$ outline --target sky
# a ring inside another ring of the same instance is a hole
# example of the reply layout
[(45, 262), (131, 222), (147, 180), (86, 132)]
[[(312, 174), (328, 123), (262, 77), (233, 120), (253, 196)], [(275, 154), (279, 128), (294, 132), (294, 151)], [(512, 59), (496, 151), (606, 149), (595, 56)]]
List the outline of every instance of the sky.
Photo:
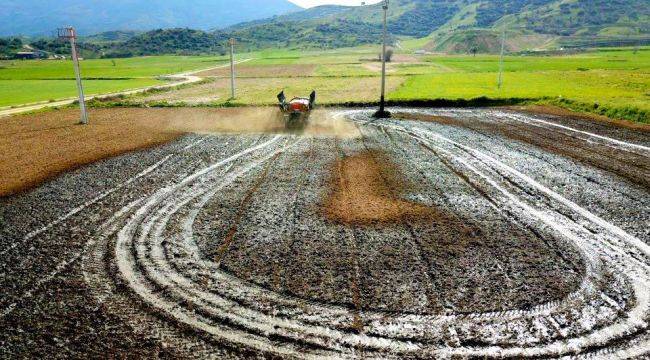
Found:
[[(314, 7), (314, 6), (330, 4), (357, 6), (360, 5), (363, 0), (288, 0), (294, 3), (305, 8)], [(371, 4), (380, 2), (382, 0), (365, 0), (366, 4)]]

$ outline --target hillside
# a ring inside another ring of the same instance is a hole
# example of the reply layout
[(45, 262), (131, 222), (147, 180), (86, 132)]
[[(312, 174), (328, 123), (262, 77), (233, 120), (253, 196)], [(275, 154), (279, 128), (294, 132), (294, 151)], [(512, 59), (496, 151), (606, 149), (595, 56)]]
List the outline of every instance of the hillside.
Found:
[[(569, 37), (588, 40), (595, 43), (615, 44), (625, 37), (640, 37), (646, 40), (650, 34), (650, 3), (646, 0), (421, 0), (392, 0), (390, 7), (388, 23), (391, 34), (395, 36), (417, 38), (430, 37), (424, 48), (432, 50), (464, 52), (468, 49), (477, 48), (482, 52), (495, 52), (499, 47), (499, 29), (506, 25), (514, 38), (509, 41), (508, 50), (516, 51), (550, 45), (549, 38)], [(225, 30), (259, 46), (275, 46), (283, 43), (288, 46), (315, 47), (347, 46), (353, 41), (356, 45), (377, 42), (378, 38), (374, 36), (380, 27), (382, 19), (381, 4), (359, 7), (319, 7), (236, 26)], [(369, 31), (367, 36), (352, 36), (351, 31)]]
[(162, 28), (188, 27), (205, 30), (225, 27), (239, 23), (283, 14), (302, 9), (287, 0), (239, 0), (235, 1), (225, 0), (199, 0), (187, 1), (165, 0), (141, 0), (83, 1), (61, 0), (57, 1), (39, 0), (3, 0), (0, 15), (0, 36), (25, 35), (51, 35), (58, 27), (73, 24), (82, 35), (90, 35), (102, 32), (121, 30), (150, 30)]
[(380, 26), (366, 22), (343, 19), (335, 19), (331, 21), (312, 23), (308, 21), (290, 22), (278, 22), (242, 29), (229, 34), (238, 39), (240, 46), (250, 50), (261, 48), (279, 47), (288, 48), (319, 48), (326, 49), (348, 47), (377, 42), (381, 37), (382, 31)]
[(122, 31), (119, 30), (115, 31), (109, 31), (87, 36), (82, 36), (81, 40), (85, 42), (100, 43), (108, 43), (113, 42), (126, 41), (142, 33), (143, 32), (137, 31)]
[(225, 54), (225, 47), (228, 37), (226, 34), (216, 32), (210, 33), (198, 30), (184, 29), (168, 29), (164, 30), (156, 30), (135, 36), (123, 42), (113, 44), (104, 50), (106, 57), (127, 57), (145, 55), (168, 54), (190, 55), (193, 54)]
[[(137, 56), (158, 55), (162, 54), (171, 55), (202, 55), (225, 54), (228, 34), (220, 32), (211, 32), (182, 28), (175, 28), (171, 29), (159, 29), (143, 33), (123, 32), (116, 32), (102, 33), (95, 36), (82, 38), (78, 43), (81, 56), (85, 58), (121, 58)], [(70, 52), (69, 43), (50, 38), (43, 38), (29, 43), (33, 48), (46, 51), (48, 53), (69, 56)], [(0, 39), (0, 55), (7, 55), (11, 47), (15, 48), (15, 44), (23, 44), (19, 38)]]
[(298, 21), (313, 20), (328, 18), (348, 11), (353, 8), (349, 6), (329, 5), (323, 5), (299, 11), (295, 11), (287, 14), (273, 16), (272, 18), (259, 19), (247, 22), (243, 22), (229, 27), (227, 30), (234, 31), (253, 27), (257, 25), (262, 25), (271, 23), (296, 22)]
[[(577, 48), (599, 46), (632, 46), (650, 44), (650, 2), (645, 0), (391, 0), (388, 23), (392, 41), (398, 39), (406, 50), (423, 49), (429, 51), (455, 53), (494, 53), (500, 51), (502, 29), (507, 29), (506, 51), (513, 52), (559, 48)], [(237, 39), (241, 51), (269, 48), (316, 49), (348, 47), (379, 42), (381, 37), (382, 10), (380, 4), (363, 6), (322, 6), (240, 23), (218, 30), (204, 31), (201, 24), (208, 24), (203, 20), (208, 14), (199, 15), (190, 28), (179, 26), (161, 27), (169, 29), (145, 32), (127, 31), (112, 31), (82, 38), (82, 51), (86, 57), (170, 54), (203, 54), (223, 52), (226, 39), (232, 37)], [(55, 52), (63, 46), (50, 41), (41, 41), (37, 48)], [(254, 0), (244, 0), (230, 7), (251, 9)], [(196, 5), (190, 10), (185, 9), (175, 19), (188, 17), (201, 7)], [(276, 1), (256, 2), (256, 8), (269, 6)], [(224, 0), (214, 1), (214, 5), (223, 4)]]
[[(477, 53), (494, 53), (500, 51), (502, 39), (502, 32), (491, 29), (467, 29), (467, 30), (445, 33), (441, 33), (422, 47), (429, 51), (447, 53), (460, 53), (464, 54), (476, 52)], [(540, 34), (528, 34), (517, 31), (508, 31), (504, 48), (506, 52), (519, 52), (531, 48), (545, 48), (555, 40), (555, 36)]]

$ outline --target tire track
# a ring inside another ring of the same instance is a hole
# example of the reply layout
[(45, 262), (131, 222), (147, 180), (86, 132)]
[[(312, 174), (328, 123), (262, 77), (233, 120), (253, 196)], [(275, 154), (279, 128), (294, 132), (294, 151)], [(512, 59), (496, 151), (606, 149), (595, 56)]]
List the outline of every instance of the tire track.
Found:
[[(529, 116), (499, 112), (495, 112), (497, 116), (503, 116), (534, 126), (542, 127), (547, 129), (552, 128), (562, 129), (566, 131), (557, 131), (567, 135), (567, 131), (577, 134), (585, 135), (589, 138), (600, 140), (615, 145), (617, 149), (635, 153), (646, 157), (650, 156), (650, 147), (645, 146), (638, 144), (631, 143), (592, 133), (576, 129)], [(584, 138), (573, 135), (577, 138), (585, 141), (590, 142), (587, 138)]]
[[(625, 240), (636, 248), (635, 251), (641, 250), (645, 255), (644, 244), (621, 230), (554, 193), (540, 184), (513, 169), (509, 168), (486, 155), (438, 135), (425, 131), (410, 132), (402, 127), (391, 125), (378, 125), (388, 127), (392, 130), (404, 133), (437, 148), (456, 162), (460, 163), (466, 168), (478, 175), (509, 198), (511, 202), (516, 202), (525, 209), (527, 213), (534, 215), (551, 227), (555, 225), (551, 219), (537, 210), (523, 203), (475, 167), (469, 162), (440, 148), (440, 145), (433, 145), (432, 141), (447, 143), (461, 149), (474, 156), (488, 165), (503, 171), (508, 171), (546, 195), (558, 202), (606, 229), (612, 234)], [(628, 258), (633, 258), (633, 268), (637, 265), (641, 265), (641, 274), (637, 268), (636, 273), (646, 280), (639, 282), (639, 278), (634, 279), (637, 299), (642, 299), (646, 298), (640, 295), (639, 291), (646, 291), (640, 289), (647, 289), (647, 273), (643, 275), (648, 265), (639, 264), (631, 254), (627, 254)], [(647, 317), (647, 304), (638, 305), (633, 311), (642, 317)], [(584, 243), (580, 237), (570, 236), (577, 243), (584, 247)], [(464, 354), (478, 354), (480, 353), (466, 350)], [(429, 140), (419, 134), (420, 132), (433, 140)], [(628, 264), (625, 270), (629, 271), (632, 264)], [(589, 255), (585, 250), (585, 256)], [(635, 326), (632, 320), (631, 326)]]
[[(361, 334), (365, 333), (365, 325), (362, 315), (363, 307), (362, 298), (360, 290), (360, 280), (361, 282), (359, 259), (359, 249), (358, 238), (355, 229), (345, 227), (342, 231), (342, 236), (347, 239), (348, 247), (352, 253), (351, 266), (352, 270), (352, 274), (350, 274), (349, 287), (354, 306), (353, 317), (353, 322), (350, 327)], [(346, 189), (349, 187), (342, 168), (342, 160), (346, 156), (341, 147), (338, 139), (335, 139), (335, 147), (337, 155), (337, 159), (336, 163), (339, 185), (341, 189)], [(349, 209), (353, 205), (348, 202), (345, 202)]]
[[(65, 259), (80, 262), (85, 280), (99, 307), (123, 320), (135, 332), (167, 344), (181, 357), (382, 358), (532, 357), (580, 356), (609, 357), (643, 356), (650, 347), (650, 254), (642, 241), (511, 166), (488, 151), (476, 147), (468, 137), (457, 141), (418, 124), (385, 121), (369, 122), (368, 112), (340, 113), (358, 122), (363, 138), (334, 142), (338, 186), (351, 187), (342, 166), (347, 152), (372, 148), (374, 139), (384, 133), (396, 151), (409, 160), (409, 166), (430, 179), (429, 166), (419, 162), (432, 156), (443, 174), (474, 193), (463, 199), (479, 199), (483, 206), (546, 241), (555, 240), (567, 258), (577, 257), (566, 249), (576, 248), (586, 268), (579, 287), (563, 298), (520, 309), (486, 312), (436, 311), (430, 314), (400, 310), (388, 311), (371, 308), (370, 280), (363, 265), (380, 258), (364, 252), (387, 239), (378, 239), (378, 232), (354, 225), (329, 224), (314, 211), (305, 212), (297, 224), (298, 212), (309, 205), (291, 185), (309, 191), (309, 161), (320, 154), (313, 149), (318, 139), (310, 139), (307, 163), (287, 167), (290, 176), (276, 178), (277, 159), (293, 159), (303, 138), (280, 136), (261, 136), (245, 149), (229, 151), (197, 167), (157, 190), (134, 197), (123, 207), (118, 196), (137, 184), (114, 190), (115, 199), (105, 198), (119, 205), (119, 210), (95, 230), (81, 256), (75, 252)], [(353, 304), (330, 304), (318, 298), (305, 299), (252, 283), (227, 271), (221, 264), (225, 254), (232, 253), (261, 223), (270, 226), (266, 230), (293, 237), (286, 244), (285, 257), (292, 257), (297, 238), (296, 229), (302, 226), (317, 226), (300, 244), (312, 241), (317, 250), (320, 235), (341, 236), (327, 245), (344, 247), (350, 256), (339, 271), (349, 270), (347, 286)], [(194, 231), (198, 221), (211, 221), (201, 217), (208, 203), (244, 182), (253, 186), (238, 193), (232, 212), (235, 220), (223, 228), (228, 235), (218, 259), (201, 254)], [(398, 225), (412, 249), (412, 263), (394, 271), (412, 272), (429, 264), (413, 222)], [(278, 197), (293, 200), (282, 204), (282, 211), (255, 215), (262, 209), (256, 196), (278, 191)], [(422, 303), (443, 302), (436, 298), (435, 273), (424, 269), (426, 296)], [(455, 209), (462, 204), (443, 196), (435, 200), (442, 192), (438, 188), (422, 190), (432, 203)], [(486, 262), (496, 273), (508, 275), (510, 269), (498, 262)], [(396, 196), (386, 173), (380, 173), (382, 182)], [(291, 181), (275, 188), (274, 181)], [(314, 199), (316, 194), (308, 193), (304, 199)], [(159, 171), (153, 168), (144, 178)]]
[(226, 255), (231, 246), (238, 229), (239, 224), (244, 214), (248, 209), (254, 194), (256, 194), (261, 186), (266, 180), (271, 167), (282, 153), (277, 153), (272, 157), (260, 176), (258, 178), (256, 182), (251, 189), (247, 192), (238, 209), (232, 225), (228, 231), (225, 241), (217, 251), (215, 262), (220, 266), (222, 261)]
[[(107, 191), (101, 193), (92, 199), (76, 207), (53, 221), (42, 227), (29, 233), (25, 236), (19, 242), (15, 242), (10, 246), (0, 252), (0, 257), (16, 249), (20, 246), (26, 245), (29, 241), (51, 230), (56, 227), (64, 224), (76, 215), (81, 213), (90, 207), (96, 205), (106, 198), (120, 190), (153, 173), (162, 166), (178, 155), (180, 153), (172, 153), (164, 157), (160, 160), (134, 176)], [(70, 257), (58, 263), (51, 272), (43, 276), (32, 286), (15, 299), (21, 301), (30, 298), (61, 273), (77, 262), (82, 257), (82, 250), (75, 253)], [(18, 302), (13, 302), (4, 308), (0, 314), (0, 319), (5, 317), (13, 312), (18, 304)], [(206, 139), (200, 139), (182, 148), (182, 151), (186, 151), (202, 143)]]
[[(409, 220), (405, 220), (404, 226), (409, 234), (414, 245), (413, 250), (415, 257), (420, 265), (421, 271), (425, 276), (425, 292), (427, 296), (428, 308), (435, 313), (442, 313), (444, 310), (440, 304), (442, 303), (436, 293), (436, 288), (432, 279), (433, 277), (430, 271), (432, 267), (430, 263), (426, 261), (422, 254), (423, 250), (423, 246), (412, 225)], [(383, 172), (378, 160), (371, 150), (367, 143), (367, 139), (360, 127), (356, 123), (358, 131), (361, 135), (361, 140), (366, 151), (370, 154), (380, 173), (380, 175), (385, 186), (391, 193), (394, 198), (399, 198), (399, 196), (391, 186), (386, 176)]]

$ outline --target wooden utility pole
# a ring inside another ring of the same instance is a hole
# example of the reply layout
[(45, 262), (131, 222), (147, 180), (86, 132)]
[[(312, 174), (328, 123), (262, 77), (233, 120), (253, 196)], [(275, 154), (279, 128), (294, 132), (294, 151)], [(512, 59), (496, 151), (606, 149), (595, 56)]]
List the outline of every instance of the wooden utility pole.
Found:
[(75, 29), (72, 27), (68, 27), (64, 28), (58, 29), (58, 36), (60, 39), (69, 40), (71, 47), (71, 52), (75, 74), (78, 91), (79, 98), (79, 102), (81, 113), (81, 117), (80, 124), (87, 125), (89, 121), (88, 122), (88, 118), (83, 87), (81, 77), (78, 55), (76, 45), (76, 41), (77, 35)]

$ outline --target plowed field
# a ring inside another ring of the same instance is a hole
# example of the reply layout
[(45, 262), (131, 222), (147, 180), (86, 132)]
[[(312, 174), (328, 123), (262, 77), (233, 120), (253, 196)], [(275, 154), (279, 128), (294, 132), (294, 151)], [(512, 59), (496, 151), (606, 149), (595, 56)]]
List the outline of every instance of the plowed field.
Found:
[(0, 199), (0, 353), (8, 357), (36, 357), (56, 354), (62, 357), (281, 358), (448, 358), (643, 357), (650, 347), (650, 133), (583, 119), (491, 109), (393, 109), (394, 119), (373, 121), (368, 110), (336, 110), (314, 114), (313, 124), (301, 133), (287, 133), (270, 122), (261, 125), (256, 113), (232, 113), (233, 120), (207, 124), (188, 110), (172, 129), (189, 133), (168, 144), (104, 160), (61, 175), (31, 191)]

